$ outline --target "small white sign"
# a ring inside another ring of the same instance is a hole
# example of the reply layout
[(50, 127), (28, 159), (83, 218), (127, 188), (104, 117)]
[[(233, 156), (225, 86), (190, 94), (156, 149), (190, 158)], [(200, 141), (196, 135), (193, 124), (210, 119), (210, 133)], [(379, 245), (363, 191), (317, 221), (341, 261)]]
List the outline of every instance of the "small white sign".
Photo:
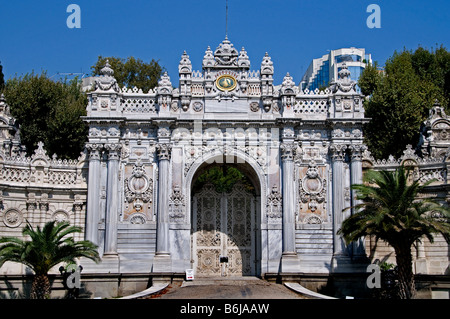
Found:
[(186, 269), (186, 280), (194, 280), (194, 270), (192, 269)]

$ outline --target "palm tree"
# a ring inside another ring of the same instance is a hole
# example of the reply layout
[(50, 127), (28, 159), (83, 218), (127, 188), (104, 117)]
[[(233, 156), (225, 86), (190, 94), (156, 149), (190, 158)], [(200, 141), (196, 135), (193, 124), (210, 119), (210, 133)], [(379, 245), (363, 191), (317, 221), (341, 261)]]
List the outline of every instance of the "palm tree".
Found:
[(22, 263), (30, 268), (35, 274), (32, 285), (31, 294), (31, 298), (36, 299), (40, 299), (49, 298), (51, 290), (48, 274), (51, 268), (62, 262), (67, 263), (75, 263), (75, 259), (81, 257), (85, 257), (96, 262), (100, 260), (96, 245), (89, 241), (74, 241), (73, 237), (69, 237), (68, 235), (81, 232), (81, 228), (76, 226), (72, 226), (67, 222), (60, 222), (52, 221), (45, 224), (42, 229), (38, 226), (36, 230), (28, 223), (23, 229), (22, 234), (31, 238), (31, 241), (24, 241), (18, 238), (12, 237), (4, 237), (0, 238), (0, 267), (7, 261)]
[(434, 239), (433, 234), (441, 233), (449, 243), (450, 227), (450, 218), (449, 209), (441, 205), (435, 200), (429, 198), (423, 199), (417, 199), (424, 188), (433, 181), (430, 181), (421, 185), (418, 180), (409, 181), (409, 171), (402, 166), (394, 171), (368, 171), (364, 176), (364, 184), (351, 185), (356, 192), (356, 198), (360, 203), (355, 205), (356, 213), (345, 220), (337, 234), (342, 234), (347, 244), (365, 236), (373, 235), (389, 244), (395, 251), (398, 270), (399, 298), (408, 299), (414, 298), (416, 293), (412, 263), (412, 245), (419, 241), (425, 236), (432, 243)]

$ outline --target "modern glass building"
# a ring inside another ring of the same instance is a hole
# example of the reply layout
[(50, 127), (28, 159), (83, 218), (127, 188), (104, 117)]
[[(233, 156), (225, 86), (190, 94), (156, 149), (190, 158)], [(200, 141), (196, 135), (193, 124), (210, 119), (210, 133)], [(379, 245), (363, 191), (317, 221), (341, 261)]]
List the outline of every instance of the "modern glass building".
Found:
[(357, 82), (367, 63), (372, 63), (371, 54), (366, 53), (365, 48), (356, 48), (352, 47), (350, 48), (344, 48), (333, 50), (319, 58), (313, 60), (304, 75), (300, 83), (300, 87), (302, 90), (307, 89), (312, 90), (328, 87), (331, 83), (337, 79), (339, 70), (340, 72), (341, 69), (344, 62), (351, 74), (351, 79)]

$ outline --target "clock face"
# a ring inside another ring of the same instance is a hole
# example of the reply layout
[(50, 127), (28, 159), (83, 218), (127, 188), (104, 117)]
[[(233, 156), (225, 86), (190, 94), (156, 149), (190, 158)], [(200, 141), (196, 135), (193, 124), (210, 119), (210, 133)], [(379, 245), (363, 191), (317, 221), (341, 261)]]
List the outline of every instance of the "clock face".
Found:
[(230, 91), (236, 88), (237, 83), (236, 79), (233, 76), (226, 74), (217, 78), (216, 83), (217, 88), (223, 91)]

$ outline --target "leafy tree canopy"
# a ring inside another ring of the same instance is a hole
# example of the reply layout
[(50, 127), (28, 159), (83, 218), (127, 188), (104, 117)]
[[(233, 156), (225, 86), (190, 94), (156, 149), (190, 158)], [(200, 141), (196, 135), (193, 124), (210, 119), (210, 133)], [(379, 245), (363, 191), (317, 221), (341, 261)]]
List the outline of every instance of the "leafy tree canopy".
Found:
[(77, 79), (61, 82), (55, 82), (48, 78), (47, 74), (44, 72), (39, 75), (34, 73), (12, 78), (7, 80), (4, 91), (6, 101), (10, 107), (12, 116), (16, 118), (20, 125), (21, 142), (26, 146), (27, 154), (31, 155), (36, 148), (38, 142), (42, 141), (49, 157), (56, 153), (60, 158), (78, 158), (83, 149), (87, 136), (87, 127), (80, 117), (86, 115), (87, 96), (81, 91), (81, 85)]
[(193, 193), (200, 191), (204, 184), (209, 183), (213, 184), (217, 192), (230, 192), (236, 183), (242, 183), (247, 191), (253, 193), (255, 192), (254, 186), (245, 174), (241, 172), (238, 168), (231, 166), (213, 166), (202, 173), (196, 180), (193, 187)]
[(401, 166), (394, 171), (367, 171), (364, 177), (364, 183), (351, 185), (356, 192), (356, 198), (359, 203), (354, 207), (356, 212), (344, 220), (338, 234), (342, 234), (347, 244), (365, 236), (372, 235), (384, 241), (394, 248), (399, 275), (400, 293), (401, 298), (413, 298), (415, 294), (414, 277), (412, 269), (412, 245), (425, 237), (433, 244), (435, 235), (440, 234), (450, 243), (450, 212), (447, 206), (443, 206), (436, 198), (423, 198), (417, 200), (425, 187), (431, 184), (434, 180), (430, 180), (422, 184), (417, 180), (411, 180), (410, 170)]
[(108, 59), (112, 69), (114, 70), (114, 76), (121, 88), (125, 86), (128, 87), (136, 87), (141, 89), (146, 92), (155, 87), (156, 87), (164, 69), (164, 68), (160, 66), (158, 62), (153, 59), (148, 63), (147, 63), (140, 59), (132, 57), (128, 57), (127, 59), (116, 57), (105, 57), (99, 56), (96, 64), (91, 67), (92, 75), (101, 75), (100, 70), (105, 66), (107, 58)]
[(365, 102), (366, 117), (373, 119), (365, 127), (366, 144), (374, 157), (379, 159), (386, 158), (390, 155), (400, 157), (407, 144), (417, 145), (419, 138), (419, 128), (429, 115), (429, 111), (436, 99), (448, 110), (450, 99), (450, 52), (442, 46), (435, 50), (430, 50), (420, 47), (414, 51), (405, 50), (401, 52), (396, 52), (385, 63), (384, 72), (379, 72), (377, 64), (369, 65), (362, 74), (358, 83), (363, 94), (370, 97)]

